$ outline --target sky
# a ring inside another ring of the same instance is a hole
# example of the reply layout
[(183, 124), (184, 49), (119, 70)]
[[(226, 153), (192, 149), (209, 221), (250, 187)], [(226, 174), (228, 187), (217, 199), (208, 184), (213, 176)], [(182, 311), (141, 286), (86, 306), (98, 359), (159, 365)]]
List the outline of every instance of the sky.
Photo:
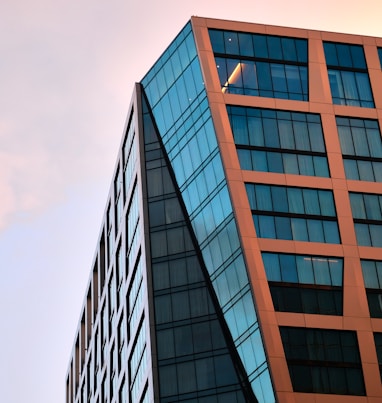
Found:
[(134, 84), (141, 79), (192, 15), (277, 25), (369, 35), (382, 37), (382, 0), (322, 0), (318, 1), (300, 0), (191, 0), (188, 5), (179, 0), (13, 0), (0, 3), (0, 356), (0, 400), (5, 403), (65, 403), (65, 377), (89, 275), (91, 269), (103, 214)]

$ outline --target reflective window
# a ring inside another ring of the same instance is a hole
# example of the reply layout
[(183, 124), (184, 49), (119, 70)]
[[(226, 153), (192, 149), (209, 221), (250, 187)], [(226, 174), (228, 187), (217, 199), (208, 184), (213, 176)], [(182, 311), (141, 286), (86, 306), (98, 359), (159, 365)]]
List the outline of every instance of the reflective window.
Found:
[(250, 205), (252, 212), (257, 234), (259, 237), (303, 241), (333, 243), (339, 243), (340, 239), (336, 217), (333, 195), (331, 191), (325, 190), (254, 184), (247, 183), (246, 187)]
[(131, 115), (129, 124), (125, 140), (123, 146), (123, 176), (125, 197), (125, 201), (126, 201), (129, 189), (133, 182), (134, 169), (137, 155), (135, 136), (135, 131), (134, 120), (133, 115)]
[(143, 305), (144, 290), (143, 273), (143, 265), (140, 256), (139, 256), (130, 286), (128, 293), (128, 302), (129, 322), (130, 334), (133, 333), (141, 316)]
[(270, 110), (232, 106), (228, 106), (227, 109), (240, 163), (242, 169), (270, 172), (329, 177), (329, 172), (320, 116), (315, 114)]
[(365, 260), (361, 260), (363, 274), (367, 297), (370, 314), (371, 318), (372, 317), (382, 318), (382, 261)]
[(342, 315), (342, 281), (343, 261), (341, 258), (331, 257), (267, 253), (263, 252), (262, 255), (265, 268), (274, 306), (276, 311), (297, 312), (336, 315)]
[(123, 378), (122, 382), (119, 389), (118, 403), (126, 403), (128, 402), (128, 398), (126, 390), (126, 385), (125, 378)]
[(111, 334), (112, 330), (115, 326), (116, 310), (116, 286), (114, 272), (112, 271), (109, 282), (108, 287), (109, 293), (108, 297), (109, 307), (109, 334)]
[(124, 288), (125, 270), (125, 263), (124, 254), (122, 250), (121, 243), (118, 247), (117, 252), (117, 257), (116, 262), (117, 266), (116, 273), (117, 276), (116, 281), (117, 291), (118, 289), (117, 298), (117, 310), (122, 304), (122, 302), (124, 297), (124, 293), (125, 287)]
[(128, 265), (133, 267), (140, 244), (139, 243), (141, 234), (141, 230), (139, 212), (139, 188), (135, 183), (135, 186), (129, 204), (126, 222), (127, 230), (127, 245)]
[(382, 70), (382, 48), (378, 48), (378, 53), (380, 61), (381, 67)]
[(374, 103), (369, 80), (364, 52), (362, 46), (358, 45), (324, 42), (324, 48), (333, 102), (335, 104), (368, 107), (374, 107)]
[(382, 247), (382, 195), (357, 193), (349, 193), (355, 228), (358, 244), (364, 246)]
[(118, 169), (114, 180), (114, 193), (115, 215), (115, 220), (116, 230), (118, 230), (119, 224), (120, 221), (122, 217), (123, 207), (122, 186), (122, 181), (119, 167)]
[(223, 93), (235, 93), (239, 94), (299, 100), (308, 100), (307, 60), (307, 41), (303, 39), (281, 37), (256, 34), (246, 34), (237, 32), (216, 30), (209, 30), (212, 47), (215, 54), (215, 58)]
[(336, 119), (343, 157), (346, 175), (347, 179), (358, 180), (380, 182), (382, 181), (382, 143), (380, 130), (377, 120), (337, 117)]
[(112, 261), (112, 257), (114, 250), (114, 239), (115, 235), (113, 229), (113, 221), (114, 223), (113, 216), (113, 207), (111, 203), (110, 202), (107, 211), (107, 247), (108, 265), (110, 265)]
[(139, 393), (145, 380), (144, 376), (146, 371), (147, 361), (147, 356), (146, 341), (147, 331), (144, 317), (140, 324), (140, 326), (130, 355), (129, 362), (129, 373), (130, 383), (129, 381), (131, 398), (130, 401), (134, 403), (139, 403)]
[(293, 388), (295, 392), (351, 395), (365, 395), (365, 389), (356, 332), (348, 331), (301, 328), (280, 327), (280, 331), (288, 366)]
[(126, 322), (125, 317), (126, 316), (122, 315), (119, 322), (117, 331), (118, 337), (118, 368), (119, 374), (125, 366), (126, 360), (127, 341), (126, 332)]

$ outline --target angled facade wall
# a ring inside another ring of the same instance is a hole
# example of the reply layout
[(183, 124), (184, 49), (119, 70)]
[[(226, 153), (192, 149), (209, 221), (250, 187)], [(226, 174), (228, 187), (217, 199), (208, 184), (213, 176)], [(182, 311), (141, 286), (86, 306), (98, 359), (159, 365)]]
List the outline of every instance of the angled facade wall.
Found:
[(380, 131), (382, 115), (382, 39), (193, 17), (149, 72), (136, 87), (118, 159), (82, 313), (67, 374), (66, 387), (67, 403), (82, 402), (282, 402), (378, 402), (382, 396), (380, 365), (382, 361), (382, 144)]

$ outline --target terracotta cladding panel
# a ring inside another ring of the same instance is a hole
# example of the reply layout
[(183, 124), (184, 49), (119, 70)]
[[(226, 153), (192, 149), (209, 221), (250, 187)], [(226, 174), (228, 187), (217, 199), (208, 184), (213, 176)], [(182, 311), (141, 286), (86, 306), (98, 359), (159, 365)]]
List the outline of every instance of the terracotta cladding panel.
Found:
[(381, 65), (376, 47), (375, 42), (375, 40), (373, 44), (364, 45), (365, 56), (367, 63), (368, 68), (377, 70), (379, 73), (381, 70)]
[(226, 104), (231, 105), (236, 105), (252, 107), (267, 108), (273, 109), (276, 108), (276, 100), (273, 98), (260, 97), (252, 96), (251, 97), (242, 95), (224, 93), (224, 100)]
[[(288, 392), (287, 396), (291, 399), (292, 395), (290, 394), (293, 390), (289, 375), (289, 373), (286, 361), (284, 357), (270, 357), (270, 363), (274, 372), (279, 375), (275, 378), (275, 385), (277, 390), (281, 392)], [(292, 402), (295, 400), (287, 400)]]
[[(366, 392), (368, 396), (379, 396), (379, 400), (382, 394), (382, 390), (381, 381), (378, 363), (372, 363), (362, 362), (363, 373), (364, 372)], [(370, 343), (374, 343), (373, 339)], [(359, 344), (361, 345), (361, 340)]]
[(324, 41), (335, 42), (339, 42), (353, 44), (357, 44), (362, 45), (362, 36), (341, 33), (325, 32), (321, 32), (322, 40)]
[(341, 316), (319, 315), (309, 314), (305, 314), (305, 322), (307, 327), (314, 328), (331, 329), (335, 329), (342, 330), (343, 328), (343, 319)]
[[(374, 339), (373, 332), (369, 331), (361, 331), (359, 332), (358, 333), (358, 338), (360, 349), (360, 353), (362, 357), (362, 361), (365, 363), (372, 364), (378, 364), (378, 362), (376, 354), (376, 350), (374, 344)], [(379, 369), (378, 371), (378, 377), (379, 375)]]
[(333, 105), (334, 111), (335, 116), (355, 117), (359, 117), (369, 119), (376, 119), (377, 117), (377, 110), (372, 108), (366, 108), (351, 106), (337, 105)]
[(225, 20), (220, 20), (208, 18), (204, 18), (207, 28), (220, 29), (247, 32), (261, 33), (266, 34), (266, 25), (261, 24), (241, 22)]
[(373, 332), (377, 332), (382, 333), (382, 319), (372, 318), (371, 317), (372, 330)]
[[(356, 286), (346, 285), (346, 292), (344, 292), (344, 321), (346, 325), (355, 330), (360, 326), (368, 326), (365, 328), (370, 329), (369, 316), (369, 311), (366, 296), (365, 289), (362, 282)], [(367, 324), (364, 323), (365, 318), (367, 318)], [(355, 319), (359, 319), (358, 323)]]
[[(330, 89), (327, 72), (326, 65), (316, 62), (309, 62), (309, 90), (310, 98), (311, 102), (331, 104), (332, 102)], [(308, 111), (310, 111), (309, 104), (308, 105)]]
[(369, 71), (369, 75), (371, 83), (375, 105), (376, 105), (376, 108), (382, 108), (382, 73), (380, 69), (370, 69)]

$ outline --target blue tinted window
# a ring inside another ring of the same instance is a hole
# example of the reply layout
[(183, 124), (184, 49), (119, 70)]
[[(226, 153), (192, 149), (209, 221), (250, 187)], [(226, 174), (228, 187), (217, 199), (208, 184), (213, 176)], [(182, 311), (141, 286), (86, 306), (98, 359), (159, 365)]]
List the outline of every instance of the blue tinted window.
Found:
[(336, 119), (343, 157), (346, 175), (348, 179), (380, 182), (382, 177), (382, 145), (381, 134), (379, 128), (378, 121), (356, 118), (351, 118), (337, 117)]
[(223, 92), (259, 96), (301, 100), (308, 100), (307, 63), (307, 41), (303, 39), (288, 38), (275, 36), (232, 32), (234, 31), (221, 31), (209, 29), (212, 47), (215, 54), (218, 71)]
[(381, 67), (382, 70), (382, 48), (378, 48), (378, 53), (380, 61)]
[(321, 242), (328, 243), (339, 243), (340, 241), (333, 196), (331, 191), (323, 190), (254, 184), (246, 184), (247, 193), (258, 237), (282, 239), (291, 239), (299, 241)]
[(355, 45), (335, 43), (325, 42), (324, 47), (325, 55), (328, 68), (329, 81), (334, 104), (367, 107), (374, 107), (374, 103), (364, 55), (363, 47), (359, 45)]
[(329, 173), (321, 124), (319, 115), (282, 111), (276, 111), (261, 109), (228, 106), (227, 109), (242, 169), (315, 176), (329, 177)]
[(382, 247), (382, 226), (381, 222), (382, 216), (382, 195), (378, 195), (357, 193), (349, 193), (356, 234), (358, 243), (363, 246), (367, 246)]

